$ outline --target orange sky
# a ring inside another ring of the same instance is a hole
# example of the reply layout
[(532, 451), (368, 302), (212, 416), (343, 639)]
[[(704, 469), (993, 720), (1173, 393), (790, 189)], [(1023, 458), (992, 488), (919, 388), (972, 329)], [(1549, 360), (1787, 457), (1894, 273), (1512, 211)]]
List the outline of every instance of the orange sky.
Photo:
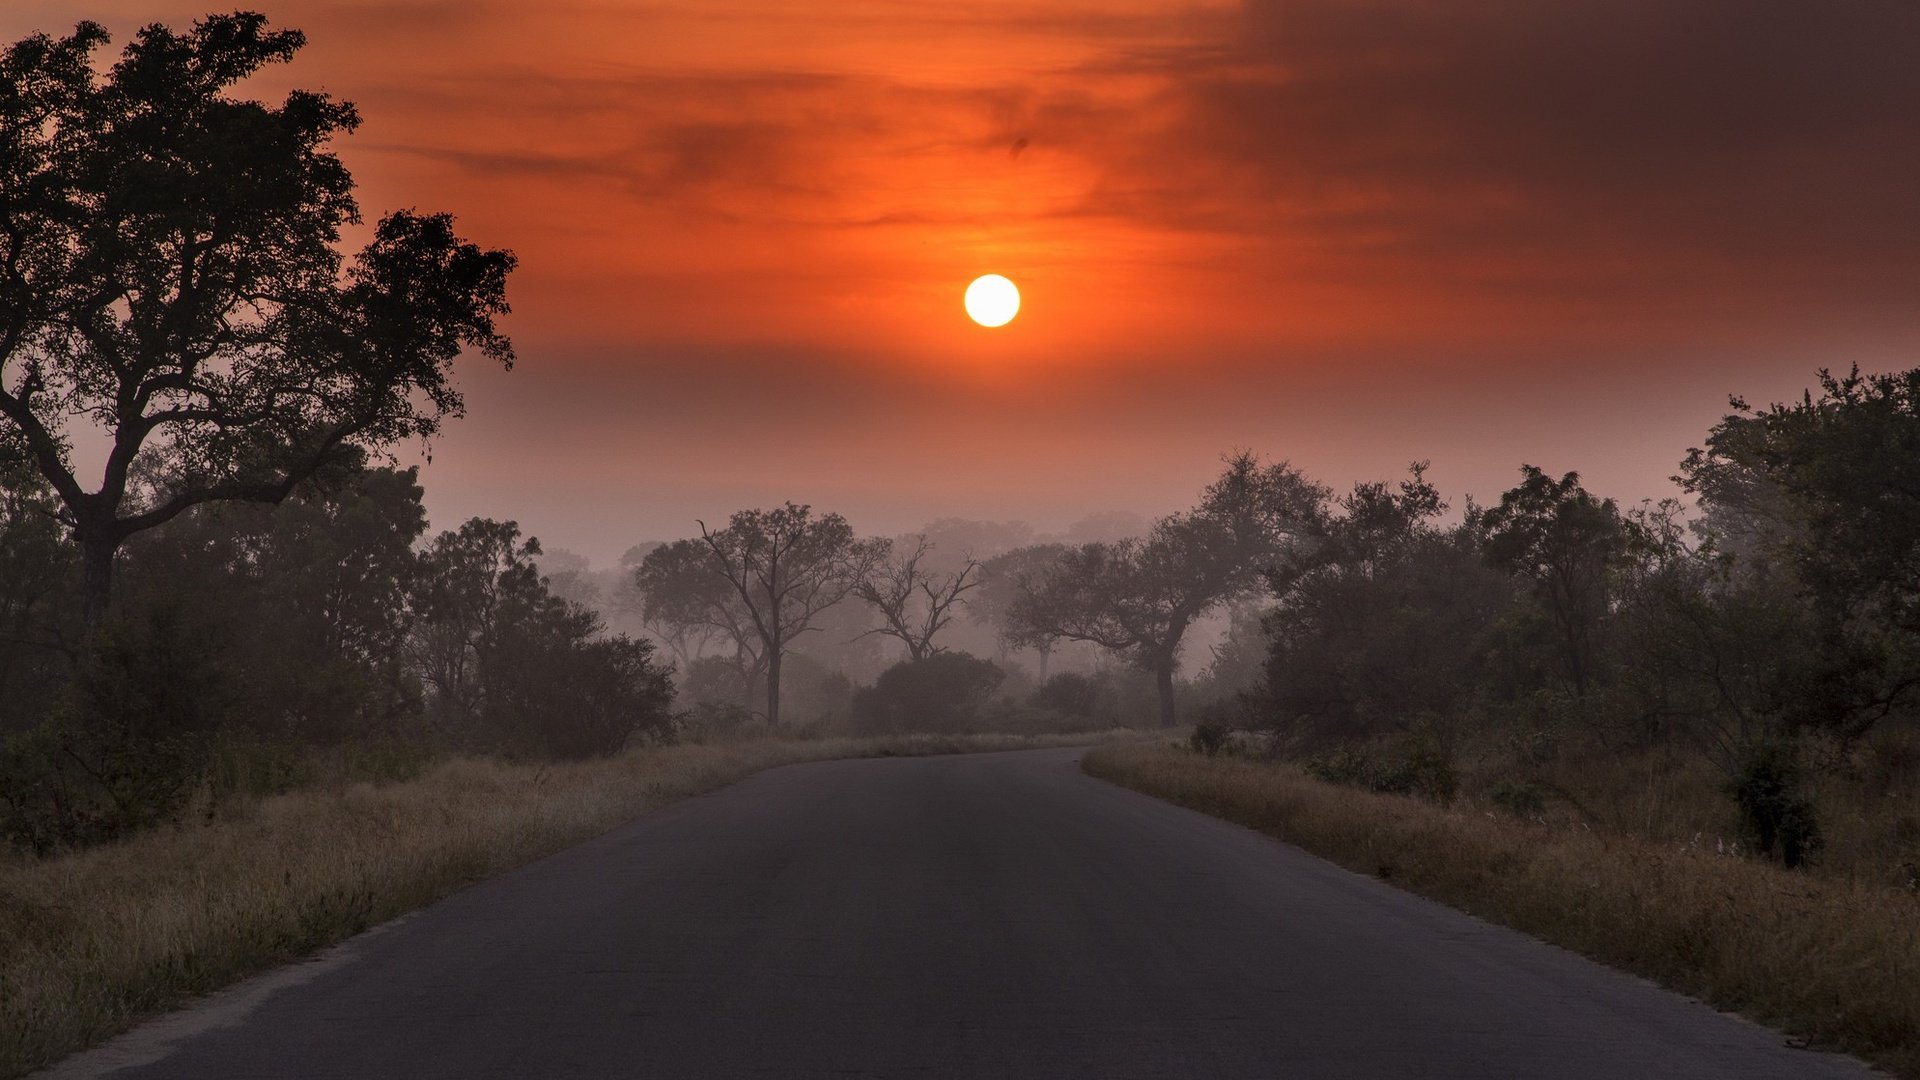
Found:
[[(1443, 488), (1491, 499), (1527, 460), (1630, 500), (1669, 493), (1664, 478), (1736, 391), (1760, 399), (1797, 392), (1817, 365), (1912, 366), (1920, 336), (1920, 11), (1908, 0), (1786, 3), (1773, 0), (1401, 0), (972, 2), (717, 0), (297, 0), (265, 9), (311, 39), (295, 64), (256, 79), (256, 93), (311, 86), (359, 103), (366, 124), (341, 146), (370, 217), (401, 206), (454, 211), (467, 235), (521, 255), (512, 288), (518, 369), (467, 375), (471, 414), (438, 442), (426, 477), (436, 528), (473, 514), (514, 517), (549, 541), (602, 559), (740, 507), (791, 498), (842, 511), (869, 532), (896, 532), (938, 515), (1027, 519), (1046, 530), (1102, 508), (1161, 513), (1186, 503), (1229, 449), (1248, 446), (1342, 486), (1428, 457)], [(190, 23), (198, 4), (13, 0), (0, 15), (7, 39), (93, 17), (124, 41), (140, 22)], [(1024, 289), (1022, 315), (1001, 331), (972, 326), (959, 304), (967, 280), (1003, 272)]]

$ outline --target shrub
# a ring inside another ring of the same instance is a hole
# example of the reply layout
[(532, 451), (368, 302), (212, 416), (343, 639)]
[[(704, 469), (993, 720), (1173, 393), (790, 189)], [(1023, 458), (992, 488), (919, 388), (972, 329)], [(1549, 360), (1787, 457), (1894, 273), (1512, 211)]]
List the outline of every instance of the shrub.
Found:
[(940, 653), (922, 660), (901, 662), (881, 673), (873, 686), (857, 690), (851, 707), (854, 730), (862, 735), (911, 732), (958, 733), (978, 730), (983, 707), (1005, 677), (999, 666), (964, 653)]
[(1217, 756), (1228, 744), (1231, 732), (1227, 725), (1211, 720), (1202, 720), (1197, 722), (1189, 738), (1189, 747), (1192, 751), (1209, 756)]
[(1731, 793), (1740, 810), (1743, 823), (1758, 852), (1777, 856), (1787, 868), (1800, 867), (1823, 844), (1813, 803), (1806, 794), (1795, 746), (1785, 741), (1770, 741), (1751, 748), (1731, 784)]
[(1488, 801), (1519, 818), (1536, 819), (1544, 815), (1547, 803), (1546, 793), (1538, 786), (1530, 782), (1504, 779), (1494, 783), (1487, 792)]
[(1317, 779), (1385, 794), (1412, 795), (1443, 804), (1450, 803), (1458, 792), (1459, 776), (1451, 755), (1440, 741), (1428, 734), (1416, 733), (1404, 738), (1398, 745), (1377, 743), (1374, 754), (1359, 745), (1348, 744), (1306, 762), (1304, 770)]
[(79, 666), (64, 709), (34, 729), (9, 736), (0, 751), (0, 802), (5, 803), (4, 826), (8, 840), (39, 852), (118, 837), (133, 830), (176, 818), (208, 777), (216, 740), (226, 720), (235, 692), (205, 631), (183, 626), (178, 607), (163, 603), (103, 626), (91, 655)]
[(1100, 703), (1101, 687), (1092, 677), (1076, 673), (1063, 673), (1049, 678), (1029, 696), (1028, 703), (1037, 708), (1050, 710), (1067, 716), (1085, 719), (1091, 719)]

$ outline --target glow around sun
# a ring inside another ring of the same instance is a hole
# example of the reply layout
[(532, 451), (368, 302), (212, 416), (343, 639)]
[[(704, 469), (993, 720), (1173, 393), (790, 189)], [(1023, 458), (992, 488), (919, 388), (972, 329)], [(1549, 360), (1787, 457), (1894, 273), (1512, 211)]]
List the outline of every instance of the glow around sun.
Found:
[(1020, 294), (1014, 283), (1003, 275), (989, 274), (977, 278), (969, 285), (965, 293), (964, 303), (968, 314), (977, 323), (985, 327), (1002, 327), (1014, 318), (1020, 308)]

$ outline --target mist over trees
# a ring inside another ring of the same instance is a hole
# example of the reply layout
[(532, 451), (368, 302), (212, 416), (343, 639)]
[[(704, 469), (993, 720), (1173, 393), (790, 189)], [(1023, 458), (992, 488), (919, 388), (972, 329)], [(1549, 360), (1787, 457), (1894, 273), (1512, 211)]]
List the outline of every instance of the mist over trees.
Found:
[(1022, 576), (1006, 613), (1010, 639), (1023, 645), (1062, 639), (1084, 641), (1112, 651), (1154, 676), (1161, 724), (1169, 726), (1176, 720), (1173, 681), (1185, 633), (1198, 618), (1254, 585), (1259, 569), (1302, 538), (1320, 511), (1325, 492), (1283, 463), (1263, 466), (1249, 454), (1231, 457), (1222, 476), (1207, 489), (1198, 508), (1155, 521), (1147, 537), (1068, 548), (1036, 576)]

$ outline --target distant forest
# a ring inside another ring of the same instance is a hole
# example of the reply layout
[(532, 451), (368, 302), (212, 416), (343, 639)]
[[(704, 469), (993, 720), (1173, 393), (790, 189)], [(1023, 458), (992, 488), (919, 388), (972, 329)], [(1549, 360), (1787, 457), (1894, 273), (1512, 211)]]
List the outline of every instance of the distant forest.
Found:
[(1544, 778), (1555, 758), (1668, 750), (1710, 762), (1749, 823), (1755, 847), (1793, 864), (1812, 858), (1823, 840), (1805, 776), (1823, 760), (1887, 737), (1877, 785), (1910, 774), (1920, 649), (1920, 371), (1888, 376), (1828, 376), (1800, 403), (1734, 411), (1679, 466), (1692, 511), (1677, 499), (1627, 508), (1529, 464), (1496, 502), (1450, 506), (1417, 464), (1400, 480), (1363, 483), (1337, 495), (1287, 466), (1234, 455), (1192, 508), (1148, 523), (1113, 514), (1050, 538), (1017, 524), (945, 519), (904, 537), (861, 538), (842, 517), (795, 504), (743, 512), (683, 540), (637, 544), (614, 569), (543, 549), (513, 523), (477, 519), (429, 538), (415, 471), (352, 462), (301, 481), (280, 504), (209, 503), (129, 539), (118, 556), (112, 610), (89, 626), (81, 549), (47, 480), (17, 460), (4, 475), (0, 520), (0, 772), (8, 838), (39, 851), (113, 835), (232, 794), (285, 789), (331, 768), (400, 777), (448, 753), (555, 759), (610, 754), (637, 741), (795, 734), (1078, 730), (1197, 721), (1196, 746), (1296, 757), (1325, 779), (1450, 800), (1464, 749), (1499, 743), (1514, 764), (1494, 796), (1526, 813), (1568, 794)]

